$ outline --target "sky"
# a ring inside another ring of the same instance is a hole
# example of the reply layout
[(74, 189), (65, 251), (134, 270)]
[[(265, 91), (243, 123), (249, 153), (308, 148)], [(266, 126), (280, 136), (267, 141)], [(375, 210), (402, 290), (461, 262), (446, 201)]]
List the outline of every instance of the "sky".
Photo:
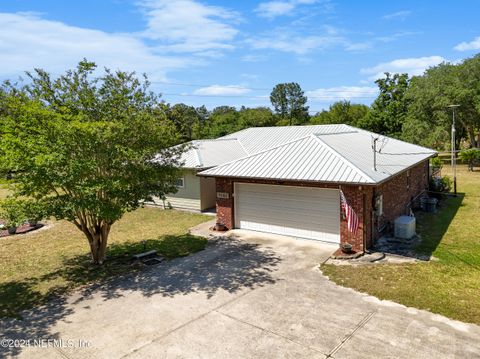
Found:
[(307, 95), (310, 111), (314, 113), (339, 100), (370, 104), (378, 94), (375, 82), (386, 71), (420, 75), (427, 68), (445, 61), (456, 62), (480, 53), (480, 2), (471, 0), (362, 1), (318, 0), (231, 1), (209, 0), (85, 0), (81, 1), (25, 0), (0, 0), (0, 80), (16, 80), (27, 70), (41, 67), (56, 76), (73, 67), (83, 58), (96, 62), (101, 67), (146, 73), (154, 89), (168, 103), (184, 103), (195, 106), (205, 105), (210, 109), (221, 105), (254, 107), (270, 105), (269, 94), (276, 83), (298, 82)]

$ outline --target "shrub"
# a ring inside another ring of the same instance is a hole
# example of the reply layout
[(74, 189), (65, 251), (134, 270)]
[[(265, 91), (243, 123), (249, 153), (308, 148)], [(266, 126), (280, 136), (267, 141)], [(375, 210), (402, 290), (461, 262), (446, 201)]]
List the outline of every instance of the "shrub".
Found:
[(450, 177), (446, 176), (442, 176), (444, 177), (433, 177), (430, 181), (429, 188), (430, 186), (430, 191), (435, 192), (450, 192), (453, 183)]
[(27, 219), (25, 214), (24, 201), (11, 198), (7, 198), (0, 203), (0, 217), (6, 221), (6, 226), (9, 228), (13, 227), (17, 227), (23, 224)]
[(27, 220), (31, 222), (37, 222), (45, 218), (46, 214), (45, 208), (43, 204), (39, 202), (34, 200), (29, 200), (31, 201), (24, 201), (23, 203), (24, 213)]
[(438, 157), (433, 157), (435, 158), (431, 158), (430, 162), (431, 166), (435, 169), (441, 169), (443, 166), (443, 161)]
[(469, 171), (473, 171), (473, 169), (474, 165), (478, 162), (480, 162), (480, 150), (478, 149), (467, 149), (469, 150), (460, 151), (459, 156), (462, 161), (463, 162), (467, 164), (468, 166)]

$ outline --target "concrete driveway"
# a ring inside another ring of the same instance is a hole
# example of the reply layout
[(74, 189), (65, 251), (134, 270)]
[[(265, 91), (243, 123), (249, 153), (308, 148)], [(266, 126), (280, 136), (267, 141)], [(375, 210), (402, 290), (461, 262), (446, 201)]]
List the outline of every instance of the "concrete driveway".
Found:
[(30, 358), (346, 358), (469, 358), (480, 357), (480, 327), (450, 320), (445, 317), (387, 302), (337, 286), (320, 273), (318, 266), (335, 248), (325, 244), (233, 230), (229, 238), (212, 240), (206, 250), (189, 257), (162, 263), (145, 271), (78, 292), (72, 296), (27, 313), (24, 321), (2, 321), (0, 329), (3, 338), (20, 339), (60, 339), (64, 342), (43, 342), (43, 348), (34, 347), (34, 343), (29, 347), (0, 349), (3, 355)]

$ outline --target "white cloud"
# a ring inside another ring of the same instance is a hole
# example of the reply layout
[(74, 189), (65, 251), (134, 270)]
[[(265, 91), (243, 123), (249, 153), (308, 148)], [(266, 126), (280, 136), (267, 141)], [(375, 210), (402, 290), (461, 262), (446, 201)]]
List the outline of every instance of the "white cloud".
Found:
[(469, 42), (462, 42), (455, 46), (454, 49), (458, 51), (464, 51), (475, 50), (479, 50), (480, 48), (480, 36), (478, 37), (477, 37), (473, 40)]
[(418, 32), (408, 31), (402, 31), (400, 32), (394, 33), (390, 35), (381, 36), (374, 39), (384, 43), (389, 43), (399, 39), (403, 37), (411, 36), (419, 34)]
[(249, 55), (244, 55), (241, 59), (242, 61), (247, 62), (260, 62), (265, 61), (267, 60), (267, 56), (262, 54), (247, 54)]
[(373, 43), (371, 42), (360, 42), (358, 43), (350, 43), (346, 44), (345, 49), (345, 50), (353, 52), (359, 52), (371, 49), (373, 47)]
[(389, 62), (381, 63), (373, 67), (361, 69), (361, 74), (369, 75), (369, 80), (374, 80), (384, 77), (384, 72), (397, 73), (407, 73), (411, 76), (423, 74), (425, 70), (430, 67), (435, 66), (447, 60), (440, 56), (430, 56), (428, 57), (411, 58), (397, 59)]
[(411, 11), (407, 10), (404, 10), (400, 11), (382, 16), (383, 19), (388, 20), (398, 19), (402, 21), (406, 19), (407, 17), (411, 15)]
[(277, 0), (260, 3), (259, 5), (255, 10), (259, 16), (267, 18), (274, 18), (280, 16), (286, 15), (290, 15), (295, 8), (301, 5), (310, 5), (319, 2), (318, 0), (292, 0), (286, 1)]
[(376, 97), (378, 93), (378, 88), (369, 86), (338, 86), (340, 87), (321, 88), (305, 92), (309, 100), (309, 101), (328, 102), (343, 100), (362, 99), (367, 99)]
[(165, 0), (145, 0), (140, 2), (147, 19), (147, 28), (141, 35), (161, 43), (158, 49), (177, 52), (202, 52), (208, 50), (218, 50), (233, 49), (231, 42), (239, 31), (232, 25), (240, 20), (238, 14), (220, 7), (207, 5), (191, 0), (179, 0), (175, 1)]
[(111, 68), (148, 73), (152, 80), (164, 79), (168, 70), (183, 68), (201, 62), (192, 58), (172, 56), (167, 56), (160, 54), (153, 48), (146, 45), (141, 39), (129, 34), (109, 33), (97, 30), (70, 26), (61, 22), (46, 20), (32, 13), (0, 13), (0, 69), (0, 77), (6, 77), (13, 76), (35, 67), (42, 68), (54, 73), (60, 73), (74, 66), (84, 57), (95, 62), (99, 65)]
[(198, 95), (216, 95), (221, 96), (236, 95), (240, 95), (245, 94), (251, 92), (249, 88), (237, 85), (211, 85), (211, 86), (200, 88), (194, 91), (193, 94)]
[(278, 33), (273, 35), (256, 38), (248, 39), (247, 43), (251, 45), (254, 49), (271, 49), (284, 52), (294, 53), (298, 55), (304, 55), (315, 50), (324, 50), (333, 46), (345, 43), (344, 37), (327, 35), (323, 36), (319, 35), (311, 35), (307, 36), (284, 33)]

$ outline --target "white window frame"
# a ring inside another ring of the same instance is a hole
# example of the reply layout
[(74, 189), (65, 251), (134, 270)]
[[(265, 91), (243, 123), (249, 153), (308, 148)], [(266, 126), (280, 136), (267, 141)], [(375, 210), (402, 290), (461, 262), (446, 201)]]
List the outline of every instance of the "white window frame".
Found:
[[(185, 176), (182, 176), (177, 179), (176, 187), (179, 188), (185, 188)], [(178, 184), (178, 181), (181, 181), (181, 185)]]

